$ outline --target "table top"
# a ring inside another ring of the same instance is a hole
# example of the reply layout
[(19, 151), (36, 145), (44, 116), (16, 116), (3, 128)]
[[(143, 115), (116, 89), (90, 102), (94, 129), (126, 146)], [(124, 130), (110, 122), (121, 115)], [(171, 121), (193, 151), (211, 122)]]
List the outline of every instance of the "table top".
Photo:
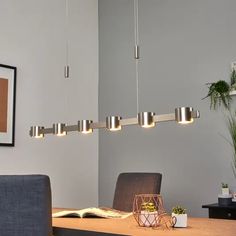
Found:
[(220, 205), (217, 203), (210, 204), (204, 205), (203, 204), (202, 208), (223, 208), (232, 209), (236, 209), (236, 202), (232, 202), (230, 205), (226, 206)]
[[(114, 219), (92, 218), (53, 218), (53, 226), (55, 227), (90, 231), (108, 233), (126, 235), (145, 235), (150, 236), (154, 235), (165, 236), (220, 236), (236, 236), (236, 221), (232, 220), (213, 219), (203, 218), (188, 218), (188, 228), (172, 228), (168, 229), (164, 227), (151, 228), (149, 227), (139, 227), (133, 216), (131, 216), (125, 219)], [(63, 209), (53, 209), (54, 213)]]

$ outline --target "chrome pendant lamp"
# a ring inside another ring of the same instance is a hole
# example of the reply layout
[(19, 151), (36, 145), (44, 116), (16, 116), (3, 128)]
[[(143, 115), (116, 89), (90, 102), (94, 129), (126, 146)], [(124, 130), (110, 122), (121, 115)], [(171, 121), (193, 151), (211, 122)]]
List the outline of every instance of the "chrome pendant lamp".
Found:
[(120, 122), (122, 118), (119, 116), (110, 116), (106, 117), (106, 128), (111, 131), (116, 131), (121, 130), (121, 122)]
[(146, 128), (150, 128), (155, 126), (154, 117), (155, 113), (153, 112), (142, 112), (138, 113), (138, 123), (141, 127)]
[(92, 120), (81, 120), (79, 121), (78, 122), (78, 131), (84, 134), (88, 134), (93, 132), (93, 128), (92, 130), (91, 125), (93, 122)]
[(43, 134), (44, 128), (45, 127), (39, 126), (32, 126), (30, 130), (30, 136), (36, 138), (43, 138), (44, 136), (44, 132)]
[[(188, 124), (193, 122), (193, 118), (192, 115), (193, 109), (192, 107), (188, 107), (184, 108), (185, 107), (179, 107), (181, 108), (176, 108), (175, 111), (175, 117), (176, 121), (180, 124)], [(199, 113), (198, 115), (200, 115)]]
[[(200, 118), (200, 112), (197, 110), (195, 110), (191, 107), (180, 107), (175, 109), (174, 113), (164, 114), (157, 114), (153, 112), (139, 112), (139, 77), (138, 70), (140, 55), (139, 41), (138, 22), (138, 0), (134, 0), (134, 10), (135, 40), (134, 53), (136, 73), (136, 85), (137, 107), (137, 116), (132, 118), (127, 118), (123, 119), (119, 116), (108, 116), (105, 121), (99, 122), (94, 122), (91, 120), (80, 120), (74, 125), (67, 125), (64, 123), (58, 123), (54, 124), (49, 128), (45, 128), (42, 126), (33, 126), (30, 128), (29, 135), (35, 138), (43, 138), (47, 134), (53, 134), (59, 136), (65, 136), (69, 132), (79, 132), (83, 134), (92, 134), (94, 129), (106, 129), (110, 131), (117, 131), (121, 130), (123, 126), (138, 125), (143, 128), (149, 128), (153, 127), (158, 123), (171, 121), (175, 121), (180, 124), (189, 124), (193, 122), (195, 118)], [(64, 74), (65, 78), (69, 78), (68, 47), (68, 38), (67, 36), (66, 47), (66, 64)], [(64, 0), (66, 1), (66, 29), (68, 29), (68, 0)], [(68, 31), (67, 34), (68, 37)]]
[(59, 136), (63, 136), (67, 135), (67, 131), (65, 130), (66, 124), (62, 123), (55, 123), (57, 124), (53, 124), (53, 134)]

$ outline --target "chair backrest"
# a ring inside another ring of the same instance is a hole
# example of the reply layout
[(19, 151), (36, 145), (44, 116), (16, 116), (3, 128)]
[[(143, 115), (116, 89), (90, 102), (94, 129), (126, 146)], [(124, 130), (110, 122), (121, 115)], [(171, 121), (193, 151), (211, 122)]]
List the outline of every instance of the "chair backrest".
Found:
[(127, 211), (132, 211), (133, 205), (133, 201), (136, 194), (160, 194), (162, 175), (159, 173), (144, 173), (138, 172), (140, 173), (121, 173), (118, 177), (116, 185), (113, 203), (113, 208), (118, 210)]
[(52, 225), (51, 194), (50, 181), (48, 176), (42, 175), (0, 175), (0, 236), (52, 236)]

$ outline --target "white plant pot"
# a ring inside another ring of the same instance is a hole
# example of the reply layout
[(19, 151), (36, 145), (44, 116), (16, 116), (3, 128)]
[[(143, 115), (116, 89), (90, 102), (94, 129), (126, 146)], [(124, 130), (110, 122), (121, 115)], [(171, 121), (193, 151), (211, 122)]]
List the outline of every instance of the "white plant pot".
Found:
[(158, 220), (157, 217), (158, 212), (157, 211), (151, 212), (145, 211), (141, 211), (140, 218), (139, 217), (141, 227), (142, 226), (149, 227), (156, 226)]
[(187, 227), (187, 214), (178, 214), (172, 213), (172, 217), (176, 217), (176, 225), (175, 223), (174, 227)]
[(229, 188), (222, 188), (222, 195), (229, 195)]

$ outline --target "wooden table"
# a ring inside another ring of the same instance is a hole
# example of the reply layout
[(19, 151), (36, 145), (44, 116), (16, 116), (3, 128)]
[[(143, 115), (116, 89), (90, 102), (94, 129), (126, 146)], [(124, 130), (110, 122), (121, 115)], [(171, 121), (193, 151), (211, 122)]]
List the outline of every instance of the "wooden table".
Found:
[[(145, 227), (139, 227), (136, 222), (132, 216), (125, 219), (113, 219), (91, 218), (53, 218), (54, 236), (67, 236), (86, 235), (90, 236), (97, 235), (130, 235), (141, 236), (145, 235), (150, 236), (154, 235), (163, 236), (236, 236), (236, 221), (232, 221), (219, 219), (197, 218), (188, 218), (188, 228), (176, 228), (172, 229), (158, 228), (154, 229)], [(58, 211), (55, 208), (54, 211)]]

